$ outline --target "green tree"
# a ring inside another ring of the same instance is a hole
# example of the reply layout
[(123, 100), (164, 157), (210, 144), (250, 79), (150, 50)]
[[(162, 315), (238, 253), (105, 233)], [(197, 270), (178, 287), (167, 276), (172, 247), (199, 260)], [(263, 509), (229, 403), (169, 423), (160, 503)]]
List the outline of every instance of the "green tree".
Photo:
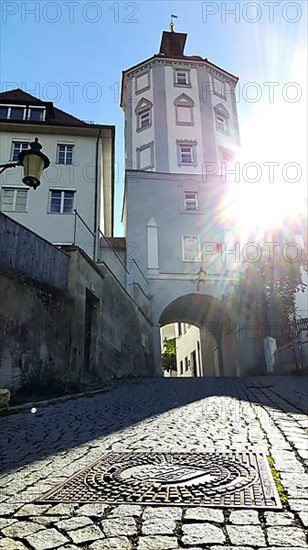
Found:
[(169, 372), (173, 370), (176, 370), (176, 343), (175, 345), (176, 340), (175, 338), (171, 338), (169, 339), (165, 339), (163, 342), (162, 365), (163, 370), (167, 372)]
[(282, 345), (294, 337), (294, 321), (296, 314), (296, 293), (304, 291), (306, 286), (303, 282), (301, 272), (302, 268), (307, 271), (307, 255), (303, 252), (296, 260), (287, 258), (286, 253), (269, 253), (266, 248), (258, 261), (247, 264), (230, 298), (231, 306), (235, 307), (239, 316), (253, 319), (258, 325), (263, 337), (272, 336), (276, 338), (278, 345)]

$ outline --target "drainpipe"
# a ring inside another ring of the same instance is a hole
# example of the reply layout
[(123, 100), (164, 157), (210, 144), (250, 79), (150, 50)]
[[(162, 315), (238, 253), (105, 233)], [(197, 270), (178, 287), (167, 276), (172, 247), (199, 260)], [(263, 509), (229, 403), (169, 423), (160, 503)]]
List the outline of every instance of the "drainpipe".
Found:
[(98, 163), (99, 155), (99, 142), (102, 132), (102, 128), (100, 128), (98, 134), (96, 142), (96, 146), (95, 169), (95, 184), (94, 207), (94, 231), (93, 229), (94, 234), (93, 249), (93, 260), (96, 262), (97, 258), (98, 231), (99, 224), (98, 219), (98, 199), (99, 193), (98, 188), (99, 182), (98, 173), (99, 167)]

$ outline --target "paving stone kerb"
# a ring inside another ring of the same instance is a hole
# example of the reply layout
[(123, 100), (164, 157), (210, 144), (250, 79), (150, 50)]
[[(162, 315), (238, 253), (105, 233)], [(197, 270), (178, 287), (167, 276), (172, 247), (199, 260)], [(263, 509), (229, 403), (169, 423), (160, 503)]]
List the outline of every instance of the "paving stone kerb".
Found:
[[(27, 407), (12, 415), (0, 417), (0, 460), (2, 471), (0, 478), (0, 550), (47, 550), (51, 549), (72, 550), (87, 548), (94, 550), (173, 550), (181, 548), (200, 550), (273, 548), (308, 548), (304, 526), (307, 522), (308, 501), (305, 481), (307, 437), (307, 379), (292, 377), (245, 379), (152, 379), (114, 383), (110, 390), (76, 398), (37, 406), (38, 413), (33, 415)], [(98, 503), (88, 504), (69, 503), (38, 505), (33, 502), (39, 495), (83, 468), (106, 451), (203, 452), (232, 450), (261, 451), (273, 457), (288, 496), (288, 504), (283, 511), (261, 513), (255, 510), (227, 510), (196, 507), (189, 508), (130, 505), (111, 506)]]

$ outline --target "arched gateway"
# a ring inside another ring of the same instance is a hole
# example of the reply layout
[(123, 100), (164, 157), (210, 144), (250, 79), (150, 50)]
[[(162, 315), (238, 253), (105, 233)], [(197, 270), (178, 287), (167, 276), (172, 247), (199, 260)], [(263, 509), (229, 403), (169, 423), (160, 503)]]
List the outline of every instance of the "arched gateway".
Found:
[(237, 366), (238, 348), (238, 342), (232, 327), (235, 323), (225, 309), (222, 301), (207, 294), (195, 293), (191, 293), (179, 297), (170, 302), (164, 309), (159, 318), (159, 325), (162, 326), (173, 323), (187, 323), (194, 325), (200, 329), (200, 351), (202, 359), (202, 371), (195, 374), (206, 376), (234, 376), (238, 374)]

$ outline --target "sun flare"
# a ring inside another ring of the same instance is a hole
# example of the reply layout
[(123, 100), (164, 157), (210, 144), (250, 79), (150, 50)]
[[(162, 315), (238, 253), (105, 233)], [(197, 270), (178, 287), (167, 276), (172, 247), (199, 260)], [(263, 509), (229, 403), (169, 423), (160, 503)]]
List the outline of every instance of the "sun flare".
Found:
[(303, 229), (307, 215), (307, 124), (307, 91), (303, 70), (306, 53), (299, 49), (294, 49), (294, 55), (288, 72), (289, 80), (275, 87), (275, 95), (271, 98), (265, 94), (261, 101), (246, 108), (242, 128), (242, 146), (240, 154), (235, 161), (237, 165), (236, 176), (230, 176), (229, 188), (223, 207), (227, 225), (231, 225), (240, 236), (252, 235), (256, 238), (261, 238), (270, 229), (292, 230), (296, 231), (300, 225)]

